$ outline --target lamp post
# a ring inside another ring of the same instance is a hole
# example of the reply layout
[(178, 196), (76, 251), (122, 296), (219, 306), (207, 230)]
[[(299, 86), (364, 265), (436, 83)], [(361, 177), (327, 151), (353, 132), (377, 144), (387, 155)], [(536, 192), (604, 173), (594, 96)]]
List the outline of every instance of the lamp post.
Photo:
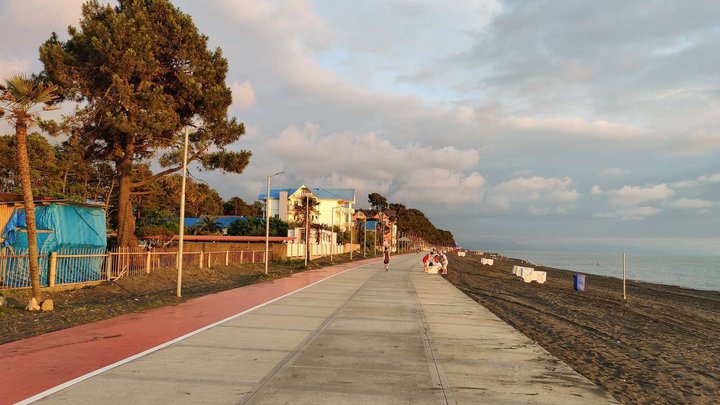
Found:
[(182, 281), (183, 253), (184, 243), (184, 230), (185, 208), (185, 194), (186, 188), (187, 166), (187, 160), (189, 132), (187, 127), (185, 128), (183, 162), (183, 172), (181, 186), (181, 200), (180, 209), (179, 232), (178, 262), (177, 287), (176, 294), (179, 299), (181, 297)]
[(335, 234), (334, 227), (334, 213), (336, 208), (339, 208), (338, 207), (331, 207), (331, 235), (330, 256), (330, 262), (333, 263), (333, 257), (334, 245), (332, 239), (332, 235)]
[(363, 219), (363, 232), (364, 236), (363, 237), (363, 257), (366, 257), (366, 252), (367, 232), (367, 228), (366, 219), (367, 218)]
[(310, 247), (309, 243), (310, 237), (310, 229), (309, 206), (309, 200), (311, 192), (310, 190), (306, 190), (304, 194), (306, 198), (306, 204), (305, 227), (305, 243), (306, 247), (305, 258), (305, 266), (307, 266), (310, 253)]
[(265, 253), (264, 257), (265, 265), (265, 274), (268, 275), (269, 259), (269, 224), (271, 212), (270, 182), (270, 178), (285, 173), (283, 172), (278, 172), (271, 175), (267, 175), (267, 184), (266, 207), (266, 226), (265, 249)]
[(345, 208), (344, 205), (348, 202), (344, 200), (341, 200), (337, 202), (341, 204), (341, 206), (335, 206), (331, 207), (331, 235), (334, 234), (336, 235), (336, 240), (334, 244), (333, 245), (332, 238), (331, 239), (331, 247), (330, 258), (331, 264), (333, 261), (333, 255), (334, 249), (337, 245), (337, 234), (335, 233), (334, 226), (334, 217), (335, 209), (341, 209), (341, 210)]

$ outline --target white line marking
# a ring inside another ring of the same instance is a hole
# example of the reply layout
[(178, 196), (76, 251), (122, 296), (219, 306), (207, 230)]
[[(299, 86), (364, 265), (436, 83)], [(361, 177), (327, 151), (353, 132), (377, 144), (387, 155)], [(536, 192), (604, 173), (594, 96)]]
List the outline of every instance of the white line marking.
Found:
[(301, 288), (266, 302), (224, 319), (191, 332), (167, 342), (151, 348), (139, 353), (81, 376), (44, 391), (31, 397), (16, 403), (16, 405), (26, 405), (39, 400), (52, 394), (88, 379), (107, 371), (159, 350), (218, 325), (234, 319), (238, 317), (279, 300), (337, 276), (345, 273), (374, 263), (369, 263), (351, 268), (332, 275)]

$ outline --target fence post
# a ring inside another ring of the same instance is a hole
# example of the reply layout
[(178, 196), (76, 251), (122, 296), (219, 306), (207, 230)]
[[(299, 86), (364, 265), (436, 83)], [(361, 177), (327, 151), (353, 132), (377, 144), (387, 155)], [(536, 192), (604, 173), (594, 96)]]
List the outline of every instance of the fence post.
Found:
[(228, 266), (229, 264), (229, 250), (226, 251), (225, 260), (225, 265)]
[(243, 252), (241, 249), (240, 256), (240, 263), (242, 266), (243, 262), (244, 250)]
[(203, 267), (204, 255), (204, 252), (202, 251), (200, 251), (200, 255), (199, 266), (202, 270)]
[(209, 251), (207, 254), (207, 258), (208, 266), (207, 264), (208, 269), (211, 268), (211, 253), (213, 253)]
[(107, 280), (109, 281), (111, 280), (112, 264), (112, 254), (113, 253), (109, 252), (107, 254), (105, 263)]
[(146, 255), (146, 272), (148, 275), (151, 271), (151, 254), (149, 250)]
[(57, 252), (51, 252), (50, 255), (50, 259), (49, 280), (49, 287), (54, 287), (55, 285), (56, 280), (57, 260)]

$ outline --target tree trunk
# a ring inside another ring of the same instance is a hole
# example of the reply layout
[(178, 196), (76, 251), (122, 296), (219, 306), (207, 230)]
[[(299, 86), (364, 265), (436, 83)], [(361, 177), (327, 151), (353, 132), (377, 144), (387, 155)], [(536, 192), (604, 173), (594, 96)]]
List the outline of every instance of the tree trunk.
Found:
[(41, 301), (41, 291), (39, 273), (39, 255), (37, 241), (34, 204), (32, 191), (29, 162), (27, 147), (27, 121), (18, 120), (16, 126), (16, 133), (18, 153), (18, 163), (23, 193), (23, 197), (26, 215), (26, 226), (28, 239), (29, 265), (30, 278), (33, 296), (39, 304)]
[(131, 200), (132, 164), (133, 153), (126, 153), (124, 158), (116, 164), (119, 181), (117, 213), (118, 217), (117, 242), (120, 247), (132, 247), (136, 245), (137, 241), (134, 234), (135, 230), (135, 219)]

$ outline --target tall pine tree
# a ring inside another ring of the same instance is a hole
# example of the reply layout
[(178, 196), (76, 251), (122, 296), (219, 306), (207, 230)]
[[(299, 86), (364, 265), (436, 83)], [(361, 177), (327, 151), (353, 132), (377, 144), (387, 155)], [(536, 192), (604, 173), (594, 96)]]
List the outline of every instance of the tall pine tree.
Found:
[[(228, 64), (220, 49), (209, 50), (206, 36), (200, 34), (189, 16), (165, 0), (119, 0), (116, 6), (105, 5), (93, 0), (83, 5), (80, 27), (69, 27), (70, 39), (63, 43), (55, 33), (40, 47), (40, 58), (45, 68), (44, 75), (59, 86), (64, 97), (79, 103), (74, 115), (69, 123), (72, 135), (81, 138), (76, 144), (87, 146), (87, 155), (114, 163), (118, 185), (116, 206), (118, 242), (122, 247), (134, 244), (135, 219), (131, 197), (160, 177), (181, 170), (182, 131), (187, 127), (192, 128), (189, 160), (198, 162), (202, 167), (241, 173), (248, 163), (251, 155), (249, 151), (229, 152), (224, 148), (244, 135), (244, 125), (226, 116), (233, 95), (225, 82)], [(156, 158), (165, 169), (141, 181), (133, 181), (133, 171), (139, 162), (146, 162)]]

